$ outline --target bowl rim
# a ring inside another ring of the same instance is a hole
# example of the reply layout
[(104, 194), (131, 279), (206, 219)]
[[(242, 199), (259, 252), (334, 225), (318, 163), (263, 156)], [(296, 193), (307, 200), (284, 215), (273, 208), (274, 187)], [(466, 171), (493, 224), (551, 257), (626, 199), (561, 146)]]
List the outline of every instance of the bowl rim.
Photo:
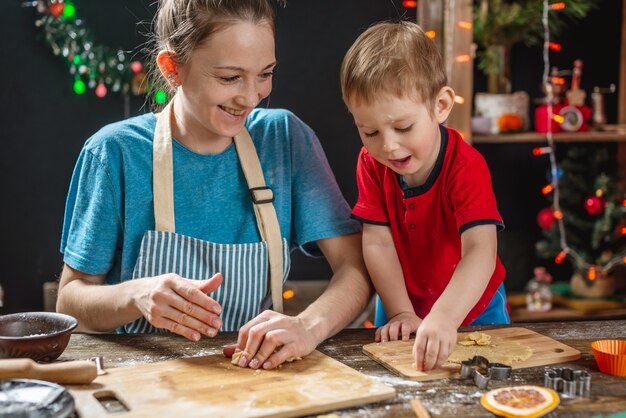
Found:
[(10, 336), (0, 335), (0, 341), (27, 341), (44, 339), (61, 335), (70, 332), (78, 326), (78, 321), (74, 316), (56, 312), (35, 311), (31, 312), (21, 312), (3, 315), (0, 315), (0, 322), (4, 322), (4, 320), (9, 320), (20, 317), (33, 315), (38, 316), (51, 316), (68, 321), (69, 325), (63, 329), (49, 334), (29, 336)]

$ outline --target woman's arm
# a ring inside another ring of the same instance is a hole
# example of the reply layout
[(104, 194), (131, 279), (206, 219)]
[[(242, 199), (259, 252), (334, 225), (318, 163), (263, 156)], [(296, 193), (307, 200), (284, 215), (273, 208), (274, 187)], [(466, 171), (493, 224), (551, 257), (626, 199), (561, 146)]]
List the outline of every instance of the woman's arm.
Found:
[(154, 327), (164, 328), (192, 340), (199, 341), (201, 334), (213, 337), (222, 325), (218, 315), (221, 311), (219, 304), (205, 294), (218, 288), (222, 281), (222, 275), (218, 274), (208, 280), (188, 280), (174, 274), (169, 274), (153, 277), (130, 280), (114, 285), (104, 285), (104, 275), (90, 275), (64, 265), (61, 277), (57, 302), (57, 311), (74, 316), (80, 321), (78, 330), (90, 332), (109, 332), (144, 315)]
[[(364, 310), (372, 295), (372, 289), (363, 260), (361, 249), (361, 234), (353, 234), (316, 241), (333, 269), (333, 276), (326, 291), (304, 311), (297, 316), (291, 317), (267, 310), (241, 328), (237, 346), (243, 350), (239, 363), (241, 367), (249, 366), (253, 368), (274, 368), (291, 357), (307, 355), (315, 349), (319, 343), (340, 331)], [(231, 354), (235, 347), (231, 347), (225, 350), (225, 354)]]

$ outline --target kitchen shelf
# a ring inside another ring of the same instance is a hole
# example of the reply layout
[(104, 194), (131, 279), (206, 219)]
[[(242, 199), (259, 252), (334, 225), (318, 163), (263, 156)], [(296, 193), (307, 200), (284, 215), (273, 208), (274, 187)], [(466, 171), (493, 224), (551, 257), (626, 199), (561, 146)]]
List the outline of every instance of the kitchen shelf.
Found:
[[(561, 132), (552, 135), (555, 142), (626, 142), (626, 129), (621, 129), (617, 131), (598, 131), (576, 132)], [(518, 143), (545, 143), (547, 140), (546, 134), (531, 132), (526, 133), (510, 134), (476, 135), (472, 136), (472, 144), (495, 144)]]

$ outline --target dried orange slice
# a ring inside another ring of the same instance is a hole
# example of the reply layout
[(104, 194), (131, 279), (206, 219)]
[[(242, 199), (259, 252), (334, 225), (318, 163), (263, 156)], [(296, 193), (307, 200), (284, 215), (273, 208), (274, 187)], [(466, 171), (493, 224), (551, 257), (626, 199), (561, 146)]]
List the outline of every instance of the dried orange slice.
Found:
[(481, 398), (481, 403), (484, 408), (497, 415), (507, 418), (515, 418), (519, 417), (532, 418), (539, 417), (551, 411), (557, 407), (560, 402), (558, 394), (551, 389), (538, 386), (519, 386), (494, 389), (484, 394)]

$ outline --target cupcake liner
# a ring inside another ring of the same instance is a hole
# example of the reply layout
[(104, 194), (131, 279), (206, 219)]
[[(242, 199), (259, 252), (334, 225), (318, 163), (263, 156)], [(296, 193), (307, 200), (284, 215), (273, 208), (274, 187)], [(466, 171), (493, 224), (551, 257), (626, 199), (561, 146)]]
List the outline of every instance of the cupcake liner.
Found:
[(599, 340), (592, 343), (592, 349), (599, 369), (602, 373), (618, 376), (626, 376), (626, 340)]

